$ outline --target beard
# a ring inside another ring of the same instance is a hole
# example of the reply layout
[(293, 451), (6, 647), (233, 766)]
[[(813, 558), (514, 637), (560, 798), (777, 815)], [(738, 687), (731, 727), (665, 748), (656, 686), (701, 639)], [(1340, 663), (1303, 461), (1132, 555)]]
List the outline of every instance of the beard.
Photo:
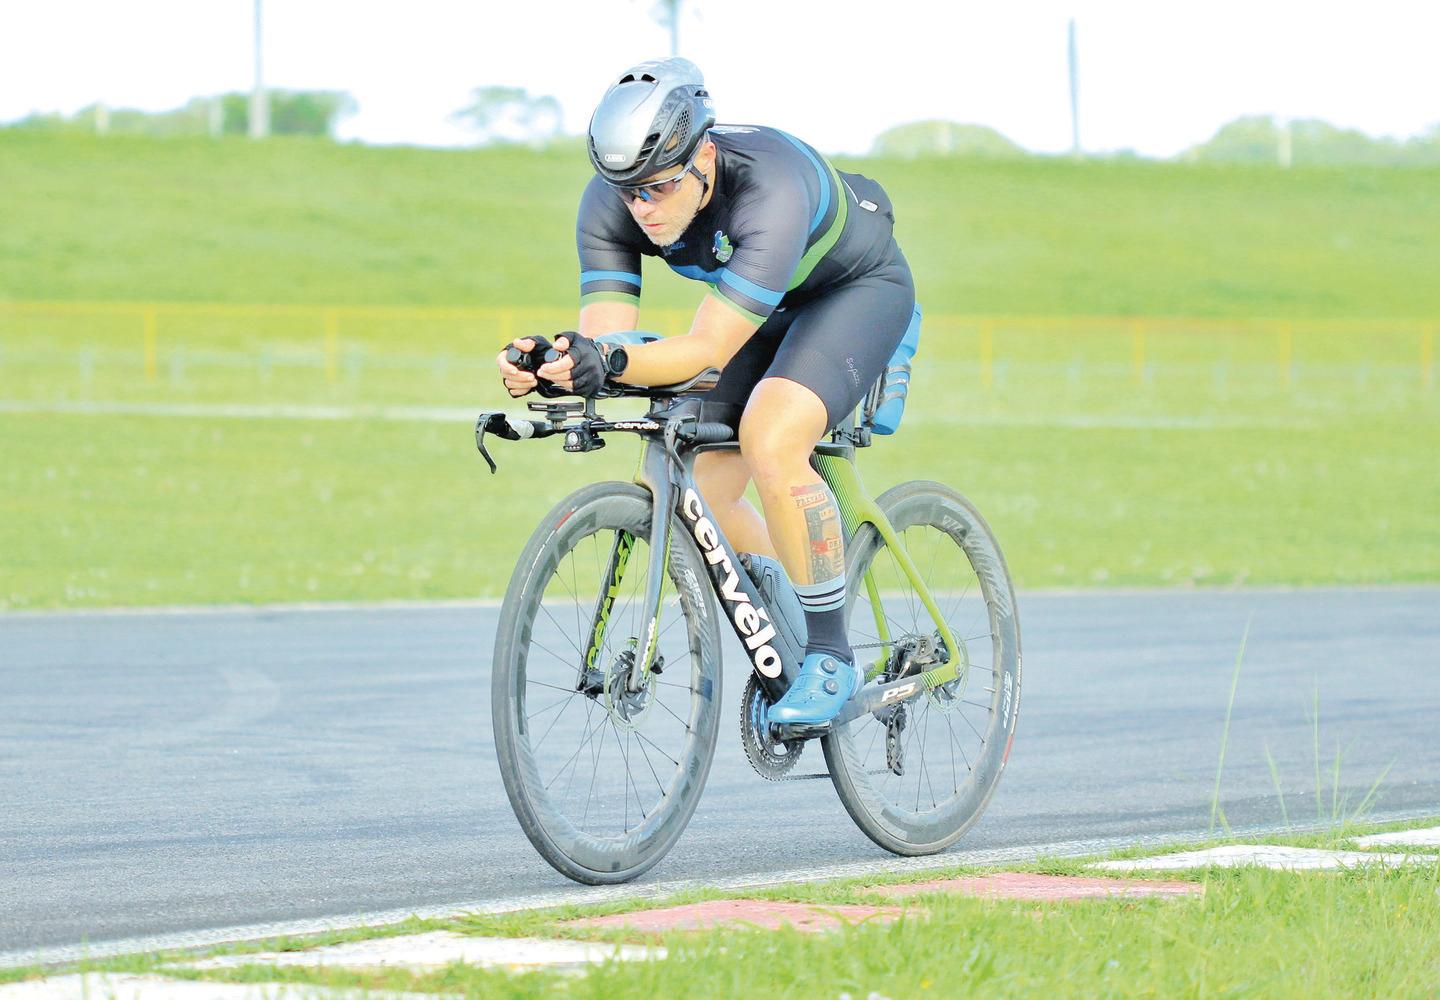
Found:
[(653, 232), (642, 227), (642, 232), (655, 246), (666, 247), (677, 241), (695, 219), (704, 195), (703, 188), (697, 184), (693, 192), (683, 189), (665, 203), (668, 210), (671, 202), (683, 202), (676, 205), (669, 221), (665, 223), (662, 229)]

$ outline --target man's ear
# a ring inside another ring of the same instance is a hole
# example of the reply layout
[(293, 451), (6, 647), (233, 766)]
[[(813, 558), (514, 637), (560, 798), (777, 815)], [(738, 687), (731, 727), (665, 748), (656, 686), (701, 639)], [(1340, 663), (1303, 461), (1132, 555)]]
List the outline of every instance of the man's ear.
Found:
[(696, 157), (696, 163), (703, 172), (708, 172), (715, 163), (716, 147), (713, 141), (708, 138), (702, 141), (700, 150)]

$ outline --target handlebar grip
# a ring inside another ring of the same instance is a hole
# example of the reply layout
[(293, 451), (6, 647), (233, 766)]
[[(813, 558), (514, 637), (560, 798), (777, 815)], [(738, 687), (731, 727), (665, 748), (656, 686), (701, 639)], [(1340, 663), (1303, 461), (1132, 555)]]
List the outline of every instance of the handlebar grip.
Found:
[(733, 440), (736, 436), (735, 430), (727, 424), (715, 422), (702, 422), (697, 425), (692, 439), (694, 444), (712, 444), (721, 443)]

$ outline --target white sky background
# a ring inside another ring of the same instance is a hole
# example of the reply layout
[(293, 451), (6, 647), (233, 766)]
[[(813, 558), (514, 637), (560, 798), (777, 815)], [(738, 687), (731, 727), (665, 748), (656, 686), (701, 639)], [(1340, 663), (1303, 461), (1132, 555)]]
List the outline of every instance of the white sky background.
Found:
[[(1440, 5), (1430, 0), (1335, 2), (1060, 0), (1003, 3), (924, 0), (686, 0), (680, 51), (704, 69), (722, 121), (775, 124), (828, 151), (864, 152), (880, 130), (907, 121), (933, 117), (992, 126), (1032, 151), (1063, 151), (1071, 145), (1065, 26), (1075, 16), (1079, 40), (1081, 140), (1088, 151), (1128, 149), (1165, 157), (1211, 136), (1220, 125), (1244, 113), (1315, 118), (1377, 134), (1408, 136), (1440, 120)], [(649, 16), (653, 0), (404, 0), (264, 0), (265, 80), (276, 88), (349, 90), (360, 111), (341, 125), (341, 137), (376, 143), (466, 144), (471, 137), (446, 121), (477, 85), (512, 85), (560, 99), (568, 132), (580, 132), (609, 79), (635, 61), (668, 53), (669, 35)], [(38, 111), (70, 112), (100, 99), (112, 107), (173, 108), (194, 96), (249, 89), (253, 77), (252, 0), (0, 0), (0, 122)]]

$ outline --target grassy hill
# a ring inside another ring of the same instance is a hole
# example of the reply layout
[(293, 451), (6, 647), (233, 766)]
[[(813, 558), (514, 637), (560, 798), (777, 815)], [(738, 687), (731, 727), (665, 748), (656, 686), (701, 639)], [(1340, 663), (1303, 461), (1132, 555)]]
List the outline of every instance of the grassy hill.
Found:
[[(476, 305), (569, 304), (575, 299), (574, 209), (590, 168), (579, 151), (539, 153), (518, 149), (452, 151), (351, 146), (301, 139), (264, 142), (47, 135), (0, 129), (0, 298), (25, 299)], [(1310, 169), (1037, 159), (1001, 160), (841, 161), (884, 182), (897, 203), (899, 238), (917, 274), (922, 299), (932, 311), (976, 313), (1176, 314), (1204, 316), (1419, 316), (1440, 314), (1440, 170)], [(658, 265), (647, 280), (647, 301), (672, 308), (695, 301), (696, 288)]]
[[(988, 515), (1021, 587), (1437, 582), (1440, 575), (1436, 330), (1413, 320), (1440, 321), (1440, 170), (1295, 169), (1026, 160), (849, 161), (888, 186), (928, 314), (904, 429), (860, 459), (870, 489), (923, 475), (956, 485)], [(139, 311), (0, 308), (0, 607), (496, 596), (539, 513), (583, 482), (633, 475), (633, 444), (579, 457), (542, 444), (498, 448), (502, 474), (491, 478), (475, 455), (469, 418), (382, 417), (376, 407), (521, 408), (503, 396), (490, 361), (505, 326), (472, 315), (418, 319), (405, 309), (345, 315), (332, 368), (321, 357), (323, 310), (168, 310), (161, 318), (148, 372)], [(0, 307), (6, 298), (353, 305), (554, 306), (544, 322), (563, 323), (576, 297), (572, 213), (588, 170), (582, 154), (369, 148), (300, 140), (254, 143), (48, 136), (0, 130)], [(1127, 321), (994, 323), (993, 359), (979, 323), (942, 320), (942, 313), (1165, 314), (1219, 318), (1214, 322), (1151, 322), (1143, 364)], [(677, 310), (697, 301), (697, 287), (658, 266), (647, 277), (646, 302)], [(1267, 315), (1288, 320), (1266, 326), (1225, 320)], [(297, 412), (318, 404), (344, 420)], [(1339, 316), (1391, 322), (1326, 323)]]

